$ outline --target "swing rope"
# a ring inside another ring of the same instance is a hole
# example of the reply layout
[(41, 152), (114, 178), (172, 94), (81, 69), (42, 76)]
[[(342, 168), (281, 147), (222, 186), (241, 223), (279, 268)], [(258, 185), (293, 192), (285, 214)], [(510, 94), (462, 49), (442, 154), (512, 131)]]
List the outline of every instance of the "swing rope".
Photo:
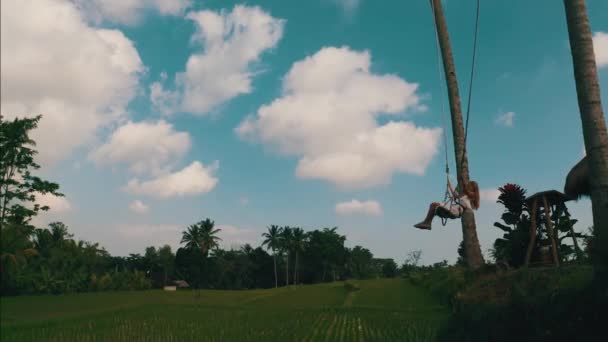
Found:
[(473, 84), (475, 69), (476, 55), (478, 39), (479, 23), (480, 4), (480, 0), (477, 0), (476, 9), (475, 31), (472, 58), (471, 70), (470, 75), (469, 90), (467, 104), (466, 118), (465, 125), (464, 146), (462, 156), (461, 154), (460, 162), (464, 161), (464, 156), (466, 153), (467, 140), (470, 114), (472, 93), (473, 88)]
[[(477, 0), (476, 5), (476, 13), (475, 28), (473, 48), (469, 87), (465, 126), (463, 151), (459, 161), (462, 165), (466, 151), (471, 104), (473, 84), (475, 70), (479, 25), (480, 0)], [(447, 130), (447, 118), (444, 99), (441, 96), (443, 125), (443, 131), (445, 158), (445, 167), (447, 183), (449, 183), (449, 168)], [(440, 46), (437, 29), (437, 24), (435, 14), (435, 7), (432, 0), (429, 0), (432, 10), (435, 33), (436, 48), (437, 54), (437, 65), (440, 87), (443, 91), (443, 81), (440, 62), (441, 61)], [(460, 201), (451, 194), (447, 185), (443, 203), (452, 205), (456, 204), (460, 204)], [(443, 226), (445, 226), (447, 222), (447, 218), (442, 217), (441, 220)]]
[[(435, 8), (432, 0), (430, 0), (431, 9), (432, 9), (433, 18), (435, 33), (436, 50), (437, 58), (437, 66), (439, 87), (443, 93), (445, 83), (443, 79), (441, 67), (441, 59), (440, 46), (437, 29), (435, 14)], [(443, 138), (444, 142), (445, 162), (445, 168), (446, 176), (449, 176), (448, 142), (447, 131), (447, 116), (445, 106), (445, 101), (443, 96), (441, 96), (442, 117), (443, 121)]]
[[(450, 205), (454, 204), (454, 199), (449, 190), (447, 183), (449, 180), (449, 159), (448, 148), (447, 125), (447, 116), (444, 96), (441, 96), (442, 119), (443, 123), (443, 134), (444, 148), (445, 162), (446, 184), (446, 189), (443, 201), (444, 205), (450, 204)], [(443, 92), (445, 83), (443, 79), (441, 63), (441, 57), (440, 46), (437, 29), (435, 13), (435, 7), (432, 0), (429, 0), (432, 10), (435, 33), (435, 35), (437, 62), (438, 79), (439, 87)], [(447, 224), (448, 218), (440, 217), (443, 227)]]

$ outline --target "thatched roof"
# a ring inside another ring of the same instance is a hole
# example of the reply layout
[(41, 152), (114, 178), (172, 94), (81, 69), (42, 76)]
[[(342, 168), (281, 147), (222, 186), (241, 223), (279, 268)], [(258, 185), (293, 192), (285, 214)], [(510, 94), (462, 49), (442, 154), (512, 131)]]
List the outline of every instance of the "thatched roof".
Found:
[(173, 282), (177, 287), (181, 288), (185, 288), (189, 287), (189, 284), (184, 280), (176, 280)]
[(546, 196), (547, 201), (549, 206), (560, 204), (570, 200), (566, 195), (559, 191), (555, 190), (550, 190), (546, 191), (538, 192), (532, 195), (525, 199), (526, 203), (531, 206), (534, 199), (538, 199), (537, 204), (539, 206), (543, 206), (542, 196)]
[(589, 172), (589, 165), (588, 160), (586, 155), (582, 160), (577, 163), (568, 173), (564, 187), (564, 192), (568, 198), (573, 199), (577, 199), (584, 195), (590, 195)]

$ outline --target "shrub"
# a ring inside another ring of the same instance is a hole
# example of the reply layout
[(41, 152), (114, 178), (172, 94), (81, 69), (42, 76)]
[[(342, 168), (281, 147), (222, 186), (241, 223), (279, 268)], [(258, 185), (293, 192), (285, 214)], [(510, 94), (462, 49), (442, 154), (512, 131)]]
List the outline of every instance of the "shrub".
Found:
[[(605, 291), (594, 289), (591, 266), (573, 266), (556, 269), (524, 269), (515, 271), (483, 274), (468, 280), (462, 290), (456, 292), (451, 301), (455, 313), (452, 320), (442, 336), (446, 340), (467, 340), (510, 341), (514, 339), (533, 340), (564, 339), (597, 341), (603, 321), (600, 316), (608, 305), (608, 296)], [(450, 281), (450, 276), (443, 275), (444, 282), (439, 288), (448, 293), (451, 288), (456, 288), (457, 279), (451, 278), (452, 286), (446, 286)]]

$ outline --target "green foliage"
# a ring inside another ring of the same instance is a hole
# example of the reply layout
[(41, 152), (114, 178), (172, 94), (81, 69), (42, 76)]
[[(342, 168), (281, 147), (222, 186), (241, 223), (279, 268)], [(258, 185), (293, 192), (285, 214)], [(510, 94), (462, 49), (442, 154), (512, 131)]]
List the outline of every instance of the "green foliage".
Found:
[[(513, 267), (518, 267), (523, 266), (528, 245), (531, 225), (529, 209), (525, 201), (526, 195), (526, 190), (516, 184), (509, 183), (499, 188), (500, 194), (497, 201), (505, 207), (505, 212), (500, 216), (505, 224), (498, 222), (494, 223), (495, 227), (501, 229), (504, 233), (502, 238), (496, 239), (493, 246), (492, 255), (496, 262), (501, 262), (506, 263)], [(537, 239), (534, 250), (539, 251), (541, 239)]]
[(409, 277), (413, 272), (418, 271), (419, 267), (418, 265), (422, 255), (422, 251), (420, 250), (416, 250), (408, 253), (403, 265), (401, 267), (401, 272), (402, 276), (407, 277)]
[(40, 168), (33, 158), (38, 152), (34, 149), (35, 143), (29, 136), (30, 131), (36, 128), (41, 117), (15, 119), (11, 121), (0, 121), (0, 229), (10, 222), (16, 224), (27, 225), (34, 216), (41, 210), (48, 210), (48, 206), (41, 206), (35, 202), (36, 195), (49, 193), (58, 196), (63, 196), (58, 192), (59, 186), (55, 183), (49, 182), (33, 175), (32, 171)]
[(349, 270), (350, 276), (354, 278), (360, 279), (364, 279), (369, 278), (376, 276), (376, 273), (372, 266), (373, 254), (367, 249), (361, 246), (356, 246), (348, 252), (347, 263)]
[(8, 262), (2, 273), (2, 295), (27, 294), (57, 294), (78, 292), (112, 290), (137, 290), (151, 288), (150, 278), (140, 269), (123, 267), (119, 269), (114, 260), (104, 249), (95, 244), (84, 241), (74, 241), (66, 226), (59, 222), (50, 223), (48, 229), (39, 228), (33, 229), (21, 225), (9, 224), (3, 228), (2, 244), (10, 244), (14, 241), (19, 242), (15, 250), (23, 250), (24, 254), (15, 254), (15, 262)]
[(268, 232), (263, 233), (262, 235), (264, 239), (262, 245), (267, 247), (274, 252), (278, 250), (280, 246), (280, 240), (281, 228), (276, 225), (272, 225), (268, 228)]
[[(531, 210), (525, 202), (526, 190), (515, 184), (509, 183), (498, 189), (500, 193), (497, 202), (504, 206), (505, 210), (501, 216), (503, 223), (495, 221), (494, 226), (504, 232), (503, 237), (495, 240), (492, 251), (492, 256), (497, 263), (504, 263), (516, 268), (524, 264), (527, 250), (530, 239), (530, 230), (532, 225), (531, 216)], [(566, 205), (557, 205), (551, 213), (550, 219), (557, 234), (559, 257), (562, 262), (572, 260), (575, 256), (582, 260), (582, 252), (566, 242), (576, 239), (585, 238), (582, 234), (574, 232), (573, 227), (577, 220), (571, 218)], [(533, 259), (539, 259), (541, 252), (541, 247), (549, 245), (545, 224), (545, 213), (541, 206), (537, 213), (536, 224), (538, 237), (533, 247)]]
[(457, 250), (458, 256), (456, 263), (456, 266), (465, 267), (467, 266), (466, 260), (466, 256), (464, 244), (464, 241), (465, 240), (461, 241)]
[(588, 235), (584, 237), (584, 256), (586, 260), (591, 260), (592, 255), (594, 255), (594, 242), (595, 234), (594, 227), (592, 226), (588, 228)]
[(337, 233), (337, 227), (325, 228), (308, 232), (308, 243), (303, 254), (303, 260), (306, 260), (306, 264), (302, 265), (302, 281), (306, 283), (322, 282), (327, 281), (336, 281), (344, 278), (346, 271), (345, 265), (346, 261), (347, 251), (344, 245), (346, 237)]
[(444, 303), (452, 307), (453, 315), (447, 327), (438, 335), (438, 340), (453, 341), (510, 341), (515, 340), (595, 340), (604, 333), (603, 311), (608, 303), (608, 294), (605, 288), (597, 288), (593, 282), (592, 268), (588, 266), (573, 265), (557, 268), (543, 268), (503, 271), (489, 266), (475, 273), (468, 273), (464, 267), (437, 267), (424, 271), (415, 272), (410, 278), (412, 282), (430, 292)]
[(206, 256), (210, 250), (218, 247), (218, 243), (221, 239), (216, 234), (221, 230), (217, 229), (214, 229), (214, 222), (208, 218), (205, 220), (189, 226), (182, 234), (181, 244), (186, 244), (186, 248), (195, 249), (200, 249), (202, 253)]
[(424, 288), (440, 300), (441, 303), (445, 305), (452, 305), (457, 294), (465, 288), (466, 282), (466, 268), (455, 266), (447, 266), (442, 264), (435, 267), (424, 268), (415, 273), (410, 276), (412, 282)]
[(592, 270), (590, 266), (571, 266), (559, 268), (520, 270), (508, 272), (486, 274), (471, 279), (463, 290), (454, 297), (453, 307), (455, 314), (448, 327), (443, 334), (443, 339), (452, 341), (457, 340), (467, 341), (474, 340), (510, 341), (514, 339), (527, 340), (587, 340), (594, 341), (604, 334), (603, 310), (608, 303), (608, 297), (605, 289), (594, 288)]
[(386, 261), (383, 265), (382, 269), (382, 273), (384, 277), (391, 278), (396, 277), (398, 274), (398, 267), (394, 260), (391, 259)]

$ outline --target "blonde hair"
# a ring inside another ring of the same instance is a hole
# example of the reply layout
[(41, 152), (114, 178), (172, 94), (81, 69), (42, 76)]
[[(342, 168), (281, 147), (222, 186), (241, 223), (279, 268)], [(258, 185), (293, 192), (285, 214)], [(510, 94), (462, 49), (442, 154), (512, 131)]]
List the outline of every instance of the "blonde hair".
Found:
[(473, 181), (469, 181), (467, 184), (466, 189), (467, 196), (468, 196), (472, 206), (474, 209), (478, 209), (480, 205), (480, 200), (479, 187), (477, 182)]

